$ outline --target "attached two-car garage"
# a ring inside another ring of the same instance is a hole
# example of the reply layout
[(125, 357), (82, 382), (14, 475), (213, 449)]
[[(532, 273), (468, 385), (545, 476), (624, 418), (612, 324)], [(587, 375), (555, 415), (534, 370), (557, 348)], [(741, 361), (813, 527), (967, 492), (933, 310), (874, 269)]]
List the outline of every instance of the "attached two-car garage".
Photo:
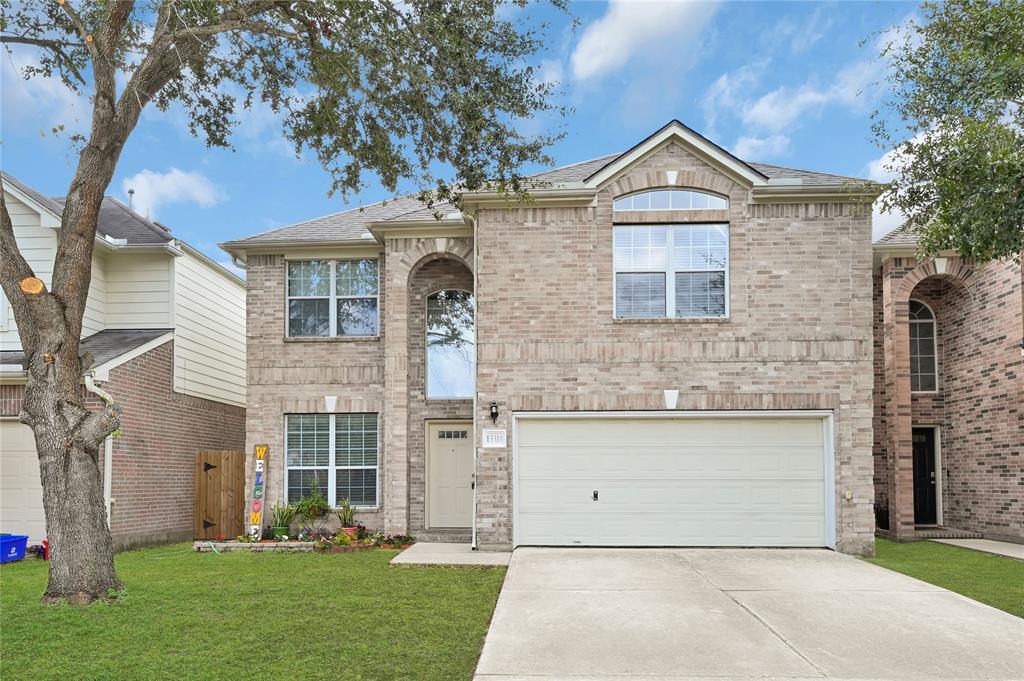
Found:
[(820, 412), (640, 413), (540, 413), (515, 415), (514, 452), (515, 541), (516, 545), (609, 546), (770, 546), (817, 547), (834, 545), (831, 433), (829, 414)]

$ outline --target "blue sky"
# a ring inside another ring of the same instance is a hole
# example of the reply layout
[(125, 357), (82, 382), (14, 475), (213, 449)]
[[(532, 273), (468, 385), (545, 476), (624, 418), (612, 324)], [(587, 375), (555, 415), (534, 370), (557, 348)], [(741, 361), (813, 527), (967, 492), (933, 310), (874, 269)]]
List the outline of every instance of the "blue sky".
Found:
[[(544, 78), (560, 82), (559, 99), (576, 109), (566, 124), (567, 136), (550, 151), (560, 165), (626, 149), (675, 117), (744, 159), (876, 179), (883, 177), (879, 162), (884, 153), (870, 142), (870, 113), (877, 104), (883, 68), (877, 57), (881, 33), (913, 16), (916, 4), (895, 2), (710, 2), (574, 2), (570, 12), (580, 20), (574, 31), (568, 16), (546, 7), (510, 11), (518, 21), (551, 20), (546, 51), (537, 60)], [(216, 243), (389, 197), (376, 185), (347, 200), (326, 197), (330, 177), (312, 160), (297, 160), (282, 138), (275, 117), (265, 110), (243, 111), (234, 139), (236, 151), (210, 150), (189, 135), (181, 115), (148, 110), (127, 146), (108, 192), (127, 201), (126, 188), (135, 187), (135, 205), (220, 262), (227, 259)], [(0, 70), (0, 164), (7, 171), (47, 194), (63, 194), (75, 162), (66, 142), (45, 132), (58, 123), (82, 128), (85, 108), (53, 81), (23, 82), (14, 76), (17, 65), (33, 58), (29, 52), (2, 55)], [(528, 131), (549, 129), (562, 121), (543, 118), (522, 123)], [(876, 234), (894, 225), (891, 217), (876, 218)]]

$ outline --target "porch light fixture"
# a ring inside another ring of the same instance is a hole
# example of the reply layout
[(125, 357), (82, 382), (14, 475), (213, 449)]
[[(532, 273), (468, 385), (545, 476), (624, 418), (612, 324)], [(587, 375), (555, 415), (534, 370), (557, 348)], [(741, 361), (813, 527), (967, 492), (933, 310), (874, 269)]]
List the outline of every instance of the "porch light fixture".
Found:
[(668, 410), (672, 410), (676, 409), (679, 392), (676, 388), (669, 390), (664, 390), (664, 396), (665, 408)]
[(493, 423), (495, 424), (499, 414), (498, 404), (494, 401), (491, 401), (489, 409), (489, 413)]
[(325, 396), (324, 399), (325, 411), (329, 413), (334, 413), (336, 408), (337, 400), (337, 396)]

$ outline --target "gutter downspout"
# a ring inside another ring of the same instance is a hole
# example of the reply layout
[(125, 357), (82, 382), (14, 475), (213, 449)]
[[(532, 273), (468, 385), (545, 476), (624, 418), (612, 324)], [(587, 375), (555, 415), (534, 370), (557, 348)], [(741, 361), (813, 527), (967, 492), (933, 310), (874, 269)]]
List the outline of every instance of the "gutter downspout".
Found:
[[(478, 456), (477, 425), (478, 411), (476, 376), (474, 376), (473, 409), (473, 476), (472, 501), (471, 550), (476, 552), (479, 548), (477, 541), (477, 489), (478, 479), (477, 472)], [(479, 370), (479, 340), (477, 334), (478, 321), (477, 307), (479, 284), (479, 257), (477, 228), (478, 224), (475, 215), (466, 213), (473, 226), (473, 277), (474, 313), (473, 317), (474, 329), (474, 371), (478, 376)]]
[[(108, 435), (104, 441), (103, 494), (107, 517), (108, 529), (110, 528), (112, 515), (112, 470), (113, 438)], [(108, 405), (114, 403), (111, 395), (97, 386), (94, 379), (94, 374), (90, 371), (84, 375), (84, 383), (88, 391), (98, 396)]]

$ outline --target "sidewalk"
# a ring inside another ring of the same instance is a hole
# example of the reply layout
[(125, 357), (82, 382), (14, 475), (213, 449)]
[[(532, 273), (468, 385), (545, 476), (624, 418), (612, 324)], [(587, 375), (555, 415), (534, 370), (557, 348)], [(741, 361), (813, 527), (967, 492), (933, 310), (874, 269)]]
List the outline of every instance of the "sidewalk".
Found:
[(1024, 561), (1024, 544), (1018, 544), (1007, 542), (983, 539), (931, 539), (935, 542), (974, 550), (999, 555)]

